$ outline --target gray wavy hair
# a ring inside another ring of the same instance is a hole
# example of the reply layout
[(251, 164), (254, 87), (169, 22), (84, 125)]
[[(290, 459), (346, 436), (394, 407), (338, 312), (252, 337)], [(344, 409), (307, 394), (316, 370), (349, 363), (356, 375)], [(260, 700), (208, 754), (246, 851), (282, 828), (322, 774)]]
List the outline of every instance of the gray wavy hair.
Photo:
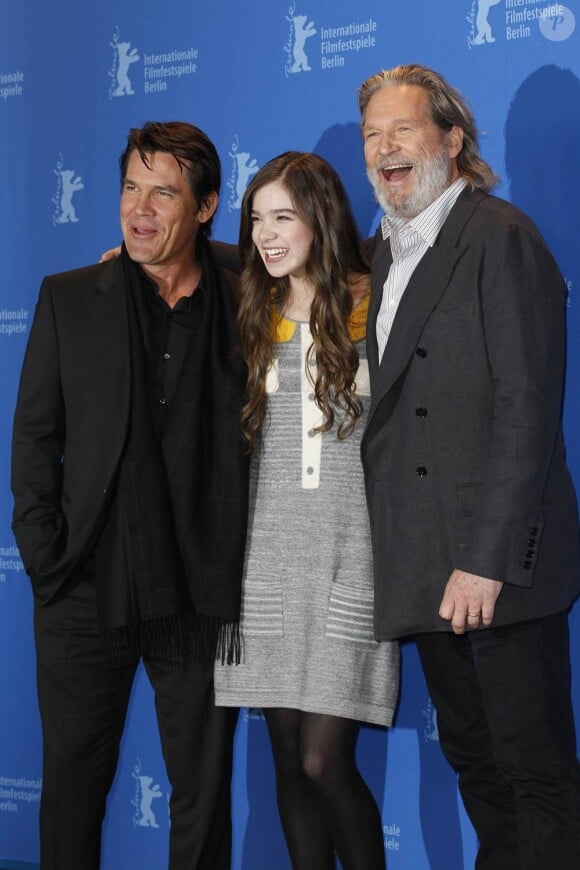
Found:
[(498, 176), (479, 154), (478, 135), (474, 117), (463, 96), (437, 72), (418, 64), (396, 66), (390, 69), (381, 71), (365, 80), (358, 91), (358, 103), (363, 123), (368, 104), (372, 96), (381, 88), (391, 85), (416, 85), (424, 89), (428, 95), (432, 119), (443, 132), (447, 132), (455, 125), (463, 130), (463, 147), (456, 160), (460, 175), (466, 179), (473, 188), (489, 192), (499, 180)]

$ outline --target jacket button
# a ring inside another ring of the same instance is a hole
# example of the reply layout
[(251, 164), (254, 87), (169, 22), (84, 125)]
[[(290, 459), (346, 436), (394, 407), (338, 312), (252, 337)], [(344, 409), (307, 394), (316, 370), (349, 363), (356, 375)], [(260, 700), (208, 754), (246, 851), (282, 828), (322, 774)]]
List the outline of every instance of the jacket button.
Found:
[(415, 412), (417, 417), (421, 418), (425, 418), (428, 414), (428, 413), (427, 409), (423, 407), (418, 407)]
[(425, 358), (427, 355), (427, 351), (426, 349), (422, 347), (418, 347), (416, 350), (416, 355), (421, 358)]
[(527, 543), (528, 547), (533, 548), (536, 546), (536, 541), (534, 538), (530, 538)]
[(522, 567), (527, 570), (528, 570), (532, 567), (532, 563), (529, 561), (524, 561), (526, 562), (522, 563)]
[(529, 559), (533, 558), (535, 554), (534, 551), (535, 550), (530, 549), (526, 551), (525, 556)]
[(419, 477), (423, 477), (427, 475), (428, 471), (426, 467), (421, 465), (416, 468), (416, 473)]

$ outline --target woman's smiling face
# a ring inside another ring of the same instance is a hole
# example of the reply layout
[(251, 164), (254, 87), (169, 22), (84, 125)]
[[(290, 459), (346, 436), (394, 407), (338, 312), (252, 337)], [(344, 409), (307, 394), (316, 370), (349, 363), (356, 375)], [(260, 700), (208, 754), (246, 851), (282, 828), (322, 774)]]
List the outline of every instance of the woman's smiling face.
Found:
[(252, 239), (258, 250), (268, 272), (274, 277), (288, 276), (297, 279), (303, 279), (306, 274), (306, 268), (314, 235), (312, 229), (297, 215), (290, 197), (284, 186), (278, 182), (271, 182), (258, 189), (253, 198), (251, 218), (252, 222)]

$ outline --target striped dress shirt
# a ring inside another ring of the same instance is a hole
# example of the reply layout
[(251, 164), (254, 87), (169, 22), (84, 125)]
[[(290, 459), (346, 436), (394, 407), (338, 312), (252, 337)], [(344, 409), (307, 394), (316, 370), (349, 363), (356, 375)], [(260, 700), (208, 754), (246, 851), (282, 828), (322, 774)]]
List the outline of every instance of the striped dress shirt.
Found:
[(463, 178), (458, 178), (444, 192), (416, 217), (410, 220), (385, 215), (381, 222), (383, 240), (389, 238), (393, 261), (383, 286), (383, 295), (379, 312), (377, 317), (376, 328), (380, 363), (384, 352), (397, 310), (405, 290), (414, 271), (429, 247), (432, 247), (442, 227), (459, 195), (468, 182)]

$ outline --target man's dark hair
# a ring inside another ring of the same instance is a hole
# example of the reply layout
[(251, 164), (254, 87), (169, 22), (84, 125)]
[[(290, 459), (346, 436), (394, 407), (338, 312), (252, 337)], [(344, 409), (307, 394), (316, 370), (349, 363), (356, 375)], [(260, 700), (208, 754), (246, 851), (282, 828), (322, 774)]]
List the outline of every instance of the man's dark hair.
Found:
[[(126, 148), (120, 158), (120, 168), (121, 186), (125, 180), (129, 158), (134, 151), (138, 152), (143, 163), (149, 168), (148, 155), (154, 152), (163, 152), (173, 155), (182, 170), (186, 174), (194, 200), (198, 207), (206, 204), (208, 195), (213, 192), (219, 193), (221, 181), (221, 165), (215, 146), (202, 130), (188, 123), (176, 121), (172, 122), (147, 122), (140, 128), (132, 128), (129, 133)], [(199, 233), (209, 237), (213, 218), (199, 226)]]

